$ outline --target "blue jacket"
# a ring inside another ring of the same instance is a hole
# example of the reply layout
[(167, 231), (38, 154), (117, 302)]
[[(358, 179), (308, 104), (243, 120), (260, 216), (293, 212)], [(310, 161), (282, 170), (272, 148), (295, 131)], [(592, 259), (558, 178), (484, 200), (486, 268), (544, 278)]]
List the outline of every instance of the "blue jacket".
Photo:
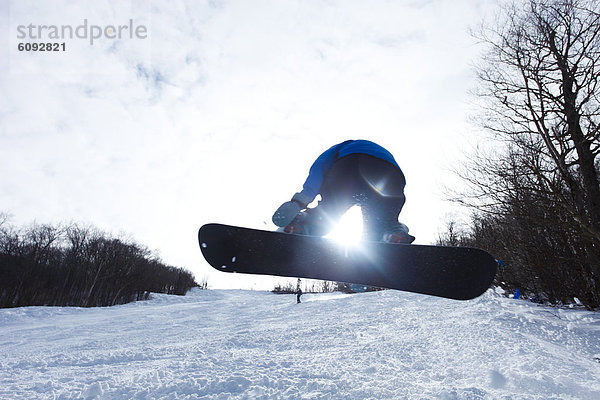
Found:
[(309, 203), (312, 202), (319, 192), (324, 176), (331, 166), (339, 159), (351, 154), (367, 154), (386, 161), (400, 169), (391, 153), (384, 148), (373, 142), (365, 140), (348, 140), (333, 146), (321, 154), (312, 165), (309, 172), (309, 175), (304, 184), (301, 193), (302, 197)]

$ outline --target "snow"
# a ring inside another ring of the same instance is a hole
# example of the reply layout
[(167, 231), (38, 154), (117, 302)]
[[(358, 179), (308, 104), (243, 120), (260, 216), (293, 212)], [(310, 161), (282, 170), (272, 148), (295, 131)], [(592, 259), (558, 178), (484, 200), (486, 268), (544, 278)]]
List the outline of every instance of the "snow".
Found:
[(492, 290), (472, 301), (462, 302), (394, 291), (350, 295), (336, 294), (303, 295), (303, 303), (297, 305), (295, 296), (237, 290), (194, 290), (184, 297), (154, 294), (151, 300), (107, 308), (30, 307), (0, 310), (0, 399), (92, 399), (103, 398), (226, 399), (269, 398), (292, 399), (390, 399), (395, 398), (442, 399), (600, 399), (600, 314), (578, 309), (557, 309), (502, 297)]

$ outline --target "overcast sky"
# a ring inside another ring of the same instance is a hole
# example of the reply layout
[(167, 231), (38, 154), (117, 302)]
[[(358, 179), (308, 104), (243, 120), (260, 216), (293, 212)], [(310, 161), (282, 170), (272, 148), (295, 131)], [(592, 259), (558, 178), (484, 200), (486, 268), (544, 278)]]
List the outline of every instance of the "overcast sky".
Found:
[[(380, 143), (394, 154), (407, 178), (407, 202), (401, 216), (421, 245), (433, 242), (452, 206), (444, 201), (443, 184), (458, 185), (450, 170), (478, 132), (468, 121), (470, 94), (475, 82), (471, 65), (481, 51), (467, 31), (497, 11), (496, 0), (396, 1), (331, 0), (133, 1), (1, 0), (2, 50), (0, 61), (0, 211), (12, 213), (14, 223), (74, 221), (90, 223), (115, 234), (123, 233), (159, 252), (165, 262), (191, 269), (199, 278), (208, 273), (211, 287), (260, 287), (260, 280), (211, 272), (198, 249), (196, 232), (203, 223), (216, 222), (274, 230), (270, 218), (274, 210), (300, 189), (312, 162), (325, 149), (342, 140), (364, 138)], [(65, 51), (49, 52), (18, 51), (19, 42), (65, 42)], [(52, 27), (81, 26), (80, 37), (50, 38)], [(34, 34), (46, 35), (43, 40), (18, 37), (20, 26), (31, 27)], [(90, 43), (92, 25), (109, 33)], [(144, 38), (128, 35), (129, 29), (143, 26)]]

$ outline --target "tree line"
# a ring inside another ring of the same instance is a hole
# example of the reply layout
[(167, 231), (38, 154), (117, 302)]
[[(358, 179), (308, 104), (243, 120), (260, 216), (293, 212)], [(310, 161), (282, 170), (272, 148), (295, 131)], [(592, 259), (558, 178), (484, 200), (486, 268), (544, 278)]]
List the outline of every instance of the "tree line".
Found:
[(337, 290), (337, 283), (329, 281), (309, 279), (302, 280), (298, 279), (295, 283), (291, 281), (276, 283), (275, 287), (270, 291), (279, 294), (293, 294), (297, 292), (300, 287), (304, 293), (330, 293)]
[(588, 0), (528, 0), (507, 5), (495, 21), (484, 25), (475, 35), (486, 48), (476, 68), (479, 84), (476, 91), (480, 108), (476, 120), (491, 139), (469, 155), (469, 160), (459, 174), (468, 185), (466, 190), (456, 193), (454, 199), (474, 209), (468, 228), (460, 232), (452, 222), (439, 242), (443, 244), (466, 244), (486, 249), (505, 262), (506, 267), (499, 270), (497, 283), (511, 290), (518, 288), (529, 296), (555, 303), (570, 303), (576, 297), (589, 308), (600, 307), (600, 151), (600, 3)]
[[(295, 284), (290, 281), (283, 283), (277, 283), (271, 292), (279, 294), (292, 294), (297, 293), (299, 287), (302, 289), (303, 293), (330, 293), (334, 292), (351, 293), (355, 293), (356, 291), (354, 287), (350, 283), (309, 279), (305, 279), (300, 285), (297, 283)], [(366, 292), (379, 291), (384, 289), (376, 287), (362, 285), (355, 285), (357, 286), (361, 286), (361, 292)]]
[(91, 307), (96, 306), (107, 306), (148, 299), (151, 292), (183, 295), (196, 284), (191, 273), (183, 269), (167, 265), (146, 248), (131, 241), (112, 237), (95, 228), (76, 224), (65, 226), (55, 226), (43, 224), (36, 224), (20, 229), (8, 224), (6, 215), (0, 217), (0, 307), (14, 307), (38, 305)]

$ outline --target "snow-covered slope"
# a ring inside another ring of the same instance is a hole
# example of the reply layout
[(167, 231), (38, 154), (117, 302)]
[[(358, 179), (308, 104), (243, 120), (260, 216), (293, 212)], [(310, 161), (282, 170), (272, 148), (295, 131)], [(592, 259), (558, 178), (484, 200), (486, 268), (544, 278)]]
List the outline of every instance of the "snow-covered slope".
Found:
[(600, 314), (577, 310), (560, 310), (498, 297), (491, 291), (474, 301), (460, 302), (393, 291), (352, 295), (331, 294), (305, 295), (303, 304), (295, 304), (295, 296), (246, 291), (194, 291), (184, 297), (156, 295), (150, 301), (109, 308), (92, 309), (36, 307), (0, 310), (0, 399), (66, 398), (283, 398), (388, 399), (392, 398), (493, 399), (600, 399)]

